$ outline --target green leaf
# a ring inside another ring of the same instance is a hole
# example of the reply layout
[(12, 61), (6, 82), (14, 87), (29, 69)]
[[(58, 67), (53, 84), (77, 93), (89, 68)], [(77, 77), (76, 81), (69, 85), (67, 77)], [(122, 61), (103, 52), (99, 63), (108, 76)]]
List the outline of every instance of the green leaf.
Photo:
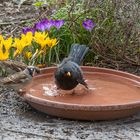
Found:
[(33, 4), (33, 5), (37, 7), (40, 7), (44, 4), (46, 3), (44, 1), (40, 1)]

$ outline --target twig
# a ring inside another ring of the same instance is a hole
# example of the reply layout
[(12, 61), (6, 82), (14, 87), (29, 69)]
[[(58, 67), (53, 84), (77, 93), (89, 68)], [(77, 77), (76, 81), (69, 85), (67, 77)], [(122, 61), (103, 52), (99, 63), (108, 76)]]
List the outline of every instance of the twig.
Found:
[(28, 21), (29, 22), (30, 21), (34, 21), (36, 19), (27, 19), (25, 20), (12, 22), (1, 22), (0, 25), (7, 25), (20, 24), (24, 23)]
[(20, 27), (16, 27), (9, 33), (11, 34), (17, 29)]

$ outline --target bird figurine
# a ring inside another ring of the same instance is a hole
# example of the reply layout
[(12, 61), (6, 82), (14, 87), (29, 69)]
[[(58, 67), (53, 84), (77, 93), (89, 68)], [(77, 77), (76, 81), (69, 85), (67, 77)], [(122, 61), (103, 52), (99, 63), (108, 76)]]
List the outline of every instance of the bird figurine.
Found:
[(64, 58), (62, 62), (58, 65), (57, 69), (54, 74), (55, 81), (57, 88), (58, 89), (67, 90), (71, 90), (75, 88), (78, 84), (80, 84), (84, 85), (84, 87), (88, 89), (87, 83), (85, 81), (83, 77), (83, 73), (79, 65), (80, 65), (85, 55), (88, 51), (89, 49), (86, 45), (74, 44), (71, 47), (70, 53), (69, 54), (67, 58)]
[(5, 87), (14, 89), (15, 91), (22, 92), (22, 88), (31, 82), (33, 77), (36, 73), (40, 73), (40, 69), (38, 67), (32, 66), (27, 66), (25, 70), (18, 72), (9, 76), (5, 77), (1, 79), (0, 78), (0, 83), (2, 86), (6, 86)]
[(8, 76), (10, 74), (11, 75), (17, 72), (19, 72), (25, 70), (27, 66), (25, 63), (13, 60), (7, 60), (3, 61), (0, 61), (0, 67), (3, 72), (5, 72)]

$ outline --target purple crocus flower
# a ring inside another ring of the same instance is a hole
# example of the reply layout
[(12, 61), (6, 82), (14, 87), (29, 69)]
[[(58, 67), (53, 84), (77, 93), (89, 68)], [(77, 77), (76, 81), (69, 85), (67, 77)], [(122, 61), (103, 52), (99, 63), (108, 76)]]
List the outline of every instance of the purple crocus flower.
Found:
[(43, 25), (44, 24), (46, 30), (50, 31), (51, 27), (53, 26), (54, 22), (53, 20), (43, 19), (45, 20), (42, 20)]
[(34, 35), (35, 29), (33, 28), (24, 27), (26, 28), (22, 29), (23, 34), (26, 34), (28, 32), (32, 32)]
[(59, 30), (61, 27), (62, 25), (63, 27), (64, 21), (65, 20), (54, 20), (54, 24), (53, 25)]
[(39, 22), (35, 24), (35, 28), (38, 30), (43, 31), (48, 30), (48, 32), (53, 25), (54, 24), (52, 20), (44, 19)]
[(34, 28), (43, 32), (44, 30), (45, 32), (45, 27), (44, 22), (41, 21), (41, 22), (36, 23), (34, 27)]
[(91, 32), (92, 30), (96, 25), (91, 19), (88, 19), (84, 21), (83, 22), (82, 24), (85, 29)]

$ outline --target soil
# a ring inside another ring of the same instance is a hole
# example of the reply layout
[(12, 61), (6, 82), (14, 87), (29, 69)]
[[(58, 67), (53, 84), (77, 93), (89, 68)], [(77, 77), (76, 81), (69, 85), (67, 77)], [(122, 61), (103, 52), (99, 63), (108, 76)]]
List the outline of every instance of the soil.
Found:
[[(76, 121), (53, 117), (43, 113), (39, 112), (32, 108), (25, 102), (23, 98), (13, 91), (1, 87), (0, 90), (0, 140), (17, 140), (21, 139), (40, 140), (44, 140), (48, 139), (53, 140), (61, 140), (65, 139), (70, 140), (78, 140), (82, 139), (91, 140), (95, 139), (96, 140), (102, 140), (100, 139), (107, 140), (136, 140), (140, 139), (140, 111), (139, 113), (128, 118), (112, 121)], [(12, 34), (16, 35), (17, 32), (21, 30), (25, 23), (29, 21), (33, 21), (38, 14), (37, 10), (32, 6), (30, 1), (23, 3), (19, 9), (17, 4), (12, 1), (4, 0), (0, 0), (0, 33)]]

